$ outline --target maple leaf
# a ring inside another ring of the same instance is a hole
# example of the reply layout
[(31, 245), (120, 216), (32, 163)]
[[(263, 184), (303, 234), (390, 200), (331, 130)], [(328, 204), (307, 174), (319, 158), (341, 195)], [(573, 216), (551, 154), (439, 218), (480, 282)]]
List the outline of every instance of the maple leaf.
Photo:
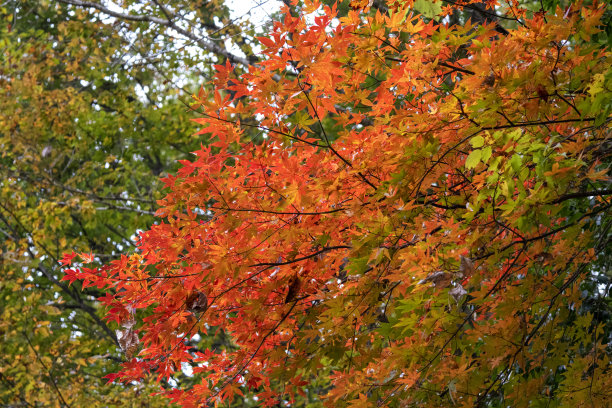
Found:
[(69, 285), (70, 285), (75, 281), (81, 279), (80, 272), (74, 269), (66, 269), (64, 272), (65, 276), (63, 276), (61, 280), (64, 281), (69, 281)]
[(61, 259), (60, 258), (60, 263), (65, 266), (69, 266), (71, 265), (74, 258), (78, 256), (73, 250), (70, 254), (65, 253)]
[(78, 253), (79, 256), (85, 264), (90, 263), (94, 261), (94, 254), (92, 253)]

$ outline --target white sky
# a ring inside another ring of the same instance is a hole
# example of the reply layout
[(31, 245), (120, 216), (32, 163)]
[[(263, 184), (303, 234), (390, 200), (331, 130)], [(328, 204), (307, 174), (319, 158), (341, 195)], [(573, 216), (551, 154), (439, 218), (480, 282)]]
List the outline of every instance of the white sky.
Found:
[(240, 20), (249, 18), (254, 25), (258, 27), (264, 24), (265, 22), (270, 20), (271, 14), (279, 10), (283, 2), (276, 0), (226, 0), (226, 5), (231, 9), (231, 18)]
[[(283, 2), (276, 0), (225, 0), (225, 4), (230, 8), (230, 17), (236, 24), (249, 19), (256, 31), (260, 30), (262, 26), (271, 21), (273, 13), (279, 11)], [(232, 47), (228, 40), (225, 45), (229, 51), (237, 55), (244, 57), (244, 53), (237, 47)], [(257, 53), (261, 50), (254, 46), (254, 51)]]

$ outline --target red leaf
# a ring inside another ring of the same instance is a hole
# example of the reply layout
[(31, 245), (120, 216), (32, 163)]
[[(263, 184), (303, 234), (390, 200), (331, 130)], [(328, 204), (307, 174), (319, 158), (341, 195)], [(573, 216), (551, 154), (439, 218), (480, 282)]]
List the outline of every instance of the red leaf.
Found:
[(68, 254), (64, 254), (60, 261), (59, 261), (62, 265), (67, 266), (71, 265), (73, 260), (77, 255), (73, 250), (72, 253)]
[(263, 37), (263, 36), (261, 37), (256, 37), (262, 44), (269, 48), (275, 47), (275, 42), (271, 39), (267, 37)]

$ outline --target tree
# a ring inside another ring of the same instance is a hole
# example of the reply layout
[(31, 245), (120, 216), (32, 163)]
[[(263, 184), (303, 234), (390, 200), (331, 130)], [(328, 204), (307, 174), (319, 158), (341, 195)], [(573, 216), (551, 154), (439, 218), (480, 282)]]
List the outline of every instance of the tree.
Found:
[[(122, 347), (129, 361), (108, 380), (133, 382), (152, 372), (166, 379), (190, 367), (194, 386), (165, 392), (174, 401), (186, 407), (227, 403), (243, 393), (253, 393), (263, 406), (286, 405), (299, 396), (313, 380), (324, 381), (317, 395), (331, 406), (459, 406), (470, 407), (605, 406), (610, 404), (610, 248), (610, 135), (612, 75), (604, 17), (611, 13), (607, 5), (576, 3), (532, 11), (515, 3), (507, 7), (471, 2), (446, 2), (438, 18), (472, 9), (489, 16), (476, 24), (470, 19), (454, 26), (411, 12), (411, 2), (390, 1), (369, 13), (372, 2), (353, 1), (347, 15), (336, 19), (336, 7), (307, 1), (298, 12), (285, 8), (283, 17), (261, 41), (266, 59), (238, 76), (229, 63), (217, 66), (213, 92), (203, 88), (195, 99), (205, 143), (178, 172), (163, 179), (167, 190), (156, 215), (164, 220), (140, 234), (136, 252), (98, 268), (87, 254), (66, 254), (64, 280), (110, 290), (101, 300), (107, 307), (106, 318), (122, 326)], [(214, 331), (231, 336), (232, 346), (197, 350), (191, 340)], [(244, 133), (255, 127), (262, 137), (245, 142)]]
[[(0, 128), (0, 297), (0, 406), (167, 406), (167, 400), (149, 395), (158, 385), (144, 382), (139, 385), (102, 387), (104, 375), (117, 370), (123, 359), (114, 326), (103, 321), (96, 298), (104, 293), (91, 287), (83, 291), (61, 282), (60, 260), (63, 252), (93, 250), (98, 259), (108, 260), (134, 245), (130, 237), (139, 229), (147, 229), (154, 222), (155, 200), (162, 197), (159, 176), (177, 170), (177, 159), (185, 159), (198, 145), (188, 109), (180, 100), (183, 91), (176, 85), (211, 75), (210, 62), (248, 63), (253, 60), (248, 43), (250, 23), (231, 22), (228, 8), (221, 2), (171, 1), (161, 6), (155, 2), (126, 2), (124, 11), (109, 13), (96, 9), (94, 3), (33, 1), (4, 2), (0, 7)], [(224, 46), (238, 42), (244, 57), (235, 57)], [(195, 67), (199, 63), (199, 70), (185, 75), (183, 66)], [(141, 19), (133, 10), (142, 10), (151, 21)], [(198, 28), (190, 31), (180, 29), (188, 24)]]

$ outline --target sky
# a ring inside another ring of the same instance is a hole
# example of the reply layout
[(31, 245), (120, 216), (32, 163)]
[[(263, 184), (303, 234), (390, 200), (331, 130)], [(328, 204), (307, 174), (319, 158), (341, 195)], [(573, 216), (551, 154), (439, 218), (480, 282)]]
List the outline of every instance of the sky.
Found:
[(257, 26), (260, 26), (270, 19), (271, 14), (279, 10), (283, 2), (276, 0), (227, 0), (226, 3), (232, 12), (231, 13), (232, 19), (236, 19), (241, 20), (241, 19), (250, 18), (252, 23), (253, 23)]
[[(225, 0), (225, 4), (230, 8), (230, 16), (234, 23), (238, 23), (242, 21), (249, 20), (256, 30), (262, 27), (271, 20), (273, 14), (281, 9), (282, 1), (276, 0)], [(184, 48), (193, 56), (203, 51), (196, 46), (189, 45), (194, 41), (184, 38), (180, 33), (175, 33), (175, 39), (171, 48), (176, 47), (177, 49)], [(122, 13), (127, 11), (119, 5), (122, 2), (115, 0), (100, 2), (111, 10)], [(172, 79), (173, 85), (180, 88), (189, 84), (190, 82), (189, 78), (178, 75)], [(232, 53), (243, 57), (245, 56), (242, 51), (228, 40), (225, 44), (227, 49)], [(190, 70), (186, 67), (186, 72), (190, 72), (203, 71), (202, 67), (192, 66)], [(138, 95), (144, 100), (148, 89), (137, 90)], [(115, 19), (109, 16), (101, 20), (111, 24)], [(256, 53), (260, 51), (255, 45), (254, 50)], [(211, 62), (202, 61), (203, 64)], [(172, 34), (173, 30), (167, 31)], [(136, 7), (133, 11), (138, 11)]]
[[(280, 10), (282, 2), (277, 0), (226, 0), (226, 4), (231, 10), (230, 15), (232, 20), (236, 20), (236, 23), (249, 19), (256, 29), (260, 28), (272, 19), (272, 14)], [(228, 49), (238, 55), (244, 56), (244, 54), (236, 47), (229, 46)]]

